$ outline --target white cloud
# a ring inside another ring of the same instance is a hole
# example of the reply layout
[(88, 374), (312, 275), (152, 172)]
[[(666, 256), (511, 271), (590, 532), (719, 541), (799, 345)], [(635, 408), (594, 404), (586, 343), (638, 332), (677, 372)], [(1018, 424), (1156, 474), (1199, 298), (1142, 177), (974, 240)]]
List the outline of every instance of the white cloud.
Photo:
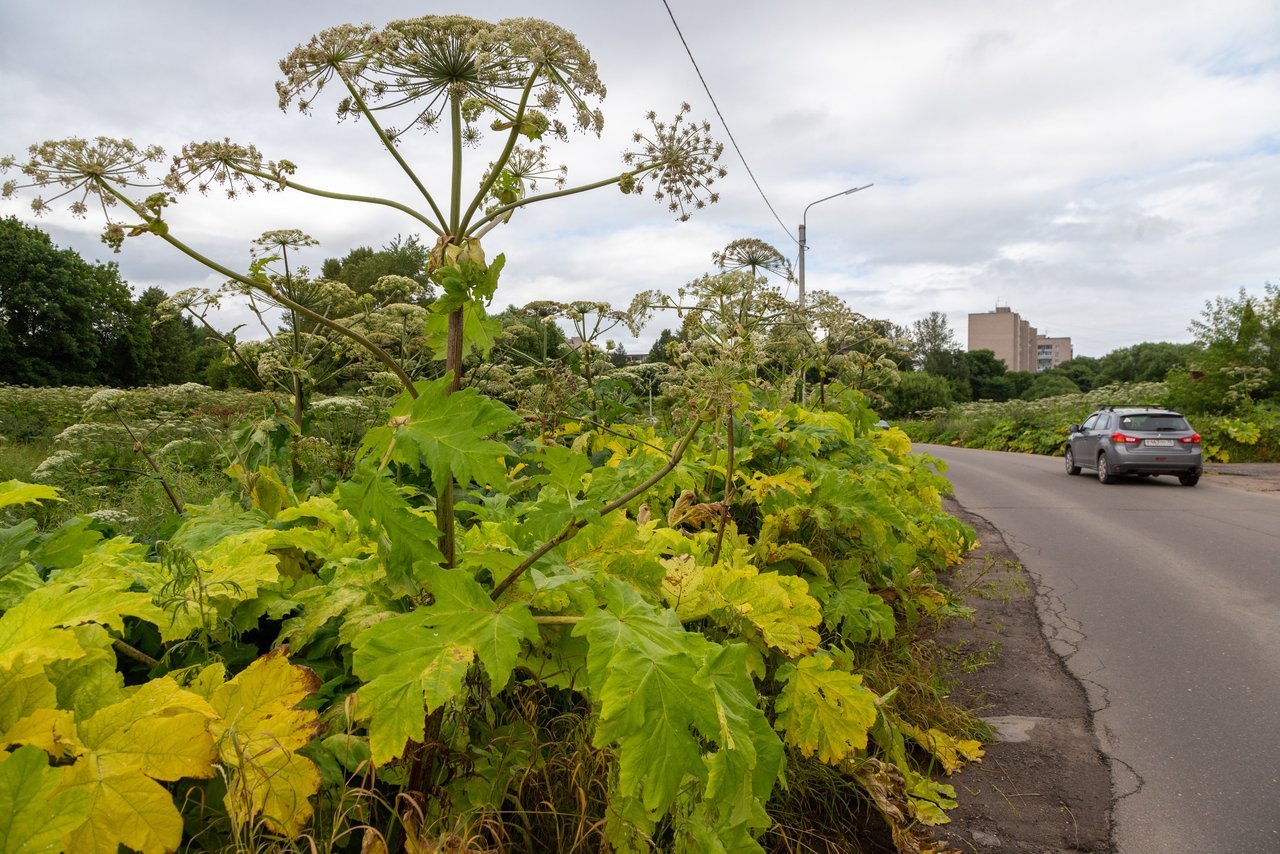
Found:
[[(498, 304), (557, 296), (627, 301), (637, 289), (677, 286), (707, 270), (711, 251), (738, 237), (757, 235), (795, 257), (794, 230), (807, 203), (844, 188), (875, 181), (875, 188), (810, 210), (807, 285), (844, 294), (859, 311), (907, 324), (933, 310), (945, 311), (963, 339), (967, 312), (990, 310), (998, 298), (1043, 330), (1074, 337), (1077, 353), (1096, 355), (1143, 340), (1182, 340), (1205, 299), (1276, 278), (1280, 265), (1280, 25), (1280, 8), (1271, 0), (980, 2), (933, 4), (810, 2), (796, 15), (778, 5), (717, 2), (671, 3), (706, 79), (783, 224), (776, 222), (730, 150), (722, 203), (677, 226), (660, 206), (609, 189), (521, 212), (485, 242), (510, 257)], [(0, 59), (0, 153), (20, 154), (31, 141), (71, 135), (121, 135), (175, 149), (187, 140), (229, 136), (300, 164), (300, 181), (412, 199), (412, 190), (374, 145), (363, 125), (334, 124), (328, 102), (309, 117), (280, 114), (272, 87), (276, 60), (315, 31), (348, 19), (351, 7), (328, 0), (313, 3), (107, 4), (70, 0), (55, 6), (10, 2), (2, 13), (7, 47)], [(608, 88), (606, 134), (555, 147), (551, 160), (569, 163), (575, 181), (611, 174), (647, 108), (667, 117), (683, 99), (714, 121), (713, 111), (662, 6), (480, 0), (464, 11), (485, 18), (538, 15), (573, 29), (596, 58)], [(380, 208), (269, 194), (238, 203), (184, 198), (173, 216), (193, 245), (243, 266), (249, 241), (267, 228), (299, 227), (323, 241), (315, 260), (413, 231), (413, 220)], [(115, 259), (133, 285), (175, 288), (206, 282), (207, 273), (153, 240), (136, 238)], [(96, 225), (58, 216), (41, 221), (59, 242), (106, 261)], [(434, 137), (405, 145), (415, 163), (438, 181), (445, 155)], [(380, 3), (376, 22), (422, 13), (418, 3)], [(469, 165), (473, 179), (492, 155), (480, 150)], [(0, 211), (27, 217), (25, 202), (5, 202)]]

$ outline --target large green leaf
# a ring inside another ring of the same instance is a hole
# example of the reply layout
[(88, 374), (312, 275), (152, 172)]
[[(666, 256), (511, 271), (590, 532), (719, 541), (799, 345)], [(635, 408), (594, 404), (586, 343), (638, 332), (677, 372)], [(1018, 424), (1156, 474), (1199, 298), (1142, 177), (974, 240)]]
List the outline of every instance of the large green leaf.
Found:
[(58, 491), (53, 487), (41, 484), (28, 484), (15, 479), (0, 483), (0, 509), (16, 505), (28, 503), (38, 503), (45, 500), (63, 500), (58, 497)]
[(505, 687), (519, 655), (522, 640), (535, 641), (538, 636), (537, 627), (525, 603), (493, 604), (485, 590), (465, 571), (429, 567), (424, 569), (425, 584), (435, 599), (432, 605), (379, 622), (355, 639), (354, 671), (366, 683), (358, 693), (357, 716), (368, 722), (373, 761), (381, 765), (403, 754), (408, 740), (422, 740), (424, 716), (459, 695), (469, 666), (478, 658), (490, 678), (495, 693)]
[(0, 580), (22, 564), (27, 553), (38, 540), (37, 524), (34, 519), (26, 519), (17, 525), (0, 529)]
[(90, 796), (87, 791), (75, 789), (60, 789), (62, 774), (60, 769), (50, 767), (48, 755), (37, 746), (22, 746), (8, 755), (0, 753), (0, 854), (32, 854), (67, 850), (62, 839), (88, 820), (90, 813)]
[(472, 388), (449, 393), (450, 375), (437, 380), (415, 384), (419, 395), (415, 400), (406, 393), (391, 410), (389, 425), (369, 431), (362, 445), (362, 453), (379, 459), (389, 451), (392, 459), (416, 470), (425, 464), (437, 486), (447, 482), (451, 475), (464, 485), (472, 482), (497, 485), (505, 482), (507, 475), (504, 458), (509, 452), (506, 445), (485, 438), (504, 430), (517, 420), (517, 416), (505, 406), (481, 395)]
[(82, 517), (76, 517), (68, 521), (46, 537), (30, 554), (29, 558), (32, 562), (44, 567), (54, 569), (65, 569), (76, 565), (95, 544), (102, 540), (102, 534), (89, 528), (90, 520)]
[[(627, 586), (615, 581), (604, 590), (607, 607), (588, 614), (573, 632), (588, 639), (588, 687), (600, 715), (593, 741), (598, 747), (616, 743), (619, 755), (618, 797), (620, 815), (642, 827), (670, 809), (687, 782), (694, 780), (709, 809), (726, 816), (726, 826), (760, 826), (760, 806), (777, 778), (782, 748), (756, 705), (756, 694), (746, 669), (746, 645), (723, 648), (697, 633), (686, 632), (670, 610), (658, 611)], [(745, 786), (729, 784), (722, 775), (731, 766), (744, 773)], [(707, 744), (719, 748), (704, 757)]]
[(444, 559), (436, 544), (441, 534), (432, 518), (411, 505), (386, 472), (377, 470), (367, 460), (358, 467), (355, 479), (339, 484), (340, 505), (355, 517), (363, 531), (378, 538), (380, 552), (384, 557), (389, 577), (401, 592), (416, 592), (418, 583), (413, 577), (413, 567), (417, 562), (438, 563)]
[(880, 642), (893, 639), (896, 632), (896, 622), (893, 610), (882, 597), (870, 592), (865, 581), (846, 569), (836, 574), (838, 581), (826, 590), (826, 600), (823, 611), (825, 623), (839, 630), (845, 639), (853, 643)]
[(868, 732), (876, 721), (876, 694), (861, 685), (861, 677), (834, 668), (834, 661), (827, 653), (820, 651), (795, 663), (789, 663), (778, 669), (777, 679), (785, 684), (776, 704), (777, 714), (776, 726), (784, 732), (785, 740), (807, 756), (817, 754), (822, 763), (837, 764), (854, 752), (866, 748)]
[(32, 592), (21, 602), (0, 617), (0, 668), (80, 657), (84, 652), (69, 627), (95, 622), (121, 632), (125, 615), (136, 616), (159, 625), (165, 616), (151, 601), (150, 594), (130, 592), (119, 588), (128, 584), (129, 579), (113, 583), (97, 582), (89, 584), (59, 583), (46, 585)]

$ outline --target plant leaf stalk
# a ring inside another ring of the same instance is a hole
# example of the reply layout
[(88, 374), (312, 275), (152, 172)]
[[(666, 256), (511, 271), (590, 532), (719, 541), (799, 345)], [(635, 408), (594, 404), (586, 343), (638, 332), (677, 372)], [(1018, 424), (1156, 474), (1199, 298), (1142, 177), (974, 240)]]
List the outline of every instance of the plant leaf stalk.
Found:
[[(662, 468), (638, 485), (602, 507), (598, 513), (599, 518), (615, 511), (646, 492), (669, 474), (680, 462), (702, 425), (701, 419), (695, 419), (692, 426), (674, 447), (669, 458)], [(540, 559), (553, 549), (577, 535), (581, 529), (587, 525), (589, 520), (575, 519), (567, 524), (558, 534), (536, 549), (497, 585), (491, 593), (491, 599), (496, 601), (526, 572)]]

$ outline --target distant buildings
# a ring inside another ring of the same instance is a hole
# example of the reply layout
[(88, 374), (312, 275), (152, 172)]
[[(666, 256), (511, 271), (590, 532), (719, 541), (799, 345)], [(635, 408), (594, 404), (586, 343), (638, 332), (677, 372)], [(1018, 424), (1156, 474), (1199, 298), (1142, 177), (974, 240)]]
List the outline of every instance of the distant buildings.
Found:
[(968, 314), (968, 351), (989, 349), (1004, 362), (1008, 370), (1033, 372), (1044, 371), (1071, 359), (1073, 353), (1070, 337), (1051, 337), (1039, 335), (1036, 329), (1007, 306), (997, 306), (993, 312)]

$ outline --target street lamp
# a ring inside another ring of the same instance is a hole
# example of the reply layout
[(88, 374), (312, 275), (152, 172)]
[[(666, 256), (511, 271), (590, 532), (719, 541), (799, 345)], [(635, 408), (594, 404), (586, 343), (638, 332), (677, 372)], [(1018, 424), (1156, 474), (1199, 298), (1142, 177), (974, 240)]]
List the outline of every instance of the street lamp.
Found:
[(809, 204), (804, 210), (801, 223), (799, 227), (798, 291), (798, 306), (803, 309), (805, 305), (805, 267), (804, 263), (806, 244), (806, 233), (807, 213), (810, 208), (817, 204), (840, 196), (849, 195), (873, 186), (873, 183), (843, 191), (823, 198)]

